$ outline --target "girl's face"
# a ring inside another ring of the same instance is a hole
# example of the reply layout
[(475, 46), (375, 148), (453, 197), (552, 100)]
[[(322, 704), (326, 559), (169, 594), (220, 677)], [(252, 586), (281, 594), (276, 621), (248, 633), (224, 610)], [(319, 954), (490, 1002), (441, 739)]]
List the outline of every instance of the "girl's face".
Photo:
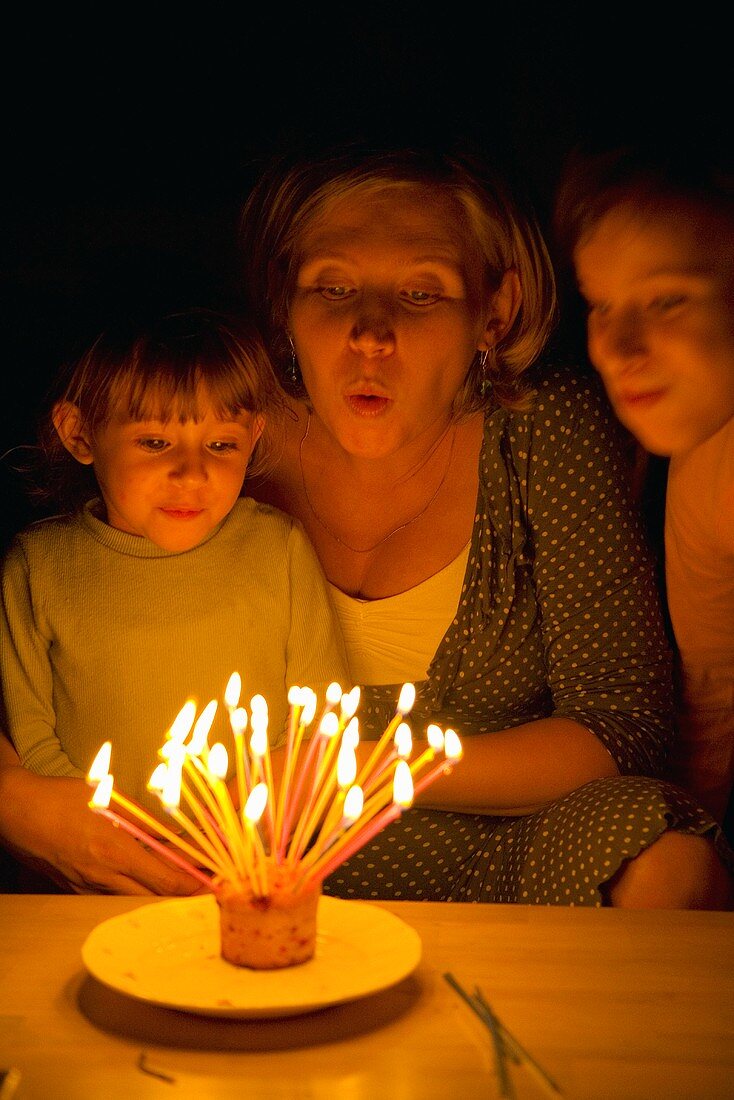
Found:
[(137, 422), (120, 413), (92, 437), (83, 434), (76, 439), (77, 450), (66, 444), (80, 461), (92, 464), (106, 506), (108, 523), (119, 530), (147, 538), (160, 547), (173, 553), (188, 550), (200, 544), (231, 510), (239, 496), (251, 454), (262, 431), (263, 417), (243, 410), (235, 419), (222, 420), (215, 416), (206, 399), (200, 404), (201, 420), (179, 423), (178, 418)]
[(589, 306), (588, 343), (590, 358), (601, 375), (618, 417), (650, 452), (668, 456), (684, 453), (714, 435), (734, 414), (734, 246), (729, 225), (697, 208), (682, 205), (648, 214), (621, 207), (608, 212), (574, 252), (579, 287)]
[[(492, 297), (483, 291), (479, 250), (473, 255), (457, 210), (449, 199), (417, 185), (406, 190), (347, 196), (335, 201), (301, 239), (301, 259), (290, 309), (290, 331), (313, 411), (340, 445), (353, 456), (382, 457), (417, 439), (433, 440), (446, 426), (456, 394), (478, 349), (487, 348), (487, 327), (494, 314)], [(499, 300), (510, 296), (501, 289), (495, 297)]]

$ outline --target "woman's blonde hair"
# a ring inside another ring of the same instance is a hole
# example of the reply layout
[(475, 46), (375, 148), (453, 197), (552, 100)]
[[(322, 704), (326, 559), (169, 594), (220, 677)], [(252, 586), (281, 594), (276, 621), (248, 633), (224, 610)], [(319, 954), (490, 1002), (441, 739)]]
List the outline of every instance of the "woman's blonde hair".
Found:
[(409, 148), (385, 151), (357, 145), (347, 145), (314, 157), (277, 157), (253, 188), (240, 216), (240, 241), (244, 259), (245, 293), (251, 313), (257, 316), (281, 383), (301, 397), (305, 392), (289, 384), (293, 351), (288, 336), (289, 309), (300, 264), (300, 248), (306, 232), (334, 202), (344, 197), (409, 186), (431, 187), (454, 203), (466, 233), (466, 245), (483, 259), (483, 287), (497, 290), (506, 271), (516, 270), (523, 298), (516, 319), (507, 334), (490, 353), (486, 369), (491, 388), (485, 397), (482, 381), (484, 370), (477, 355), (467, 367), (466, 380), (454, 404), (458, 415), (495, 403), (511, 408), (527, 408), (531, 391), (523, 375), (543, 350), (557, 320), (556, 289), (552, 263), (535, 215), (512, 195), (506, 181), (473, 150), (442, 152)]

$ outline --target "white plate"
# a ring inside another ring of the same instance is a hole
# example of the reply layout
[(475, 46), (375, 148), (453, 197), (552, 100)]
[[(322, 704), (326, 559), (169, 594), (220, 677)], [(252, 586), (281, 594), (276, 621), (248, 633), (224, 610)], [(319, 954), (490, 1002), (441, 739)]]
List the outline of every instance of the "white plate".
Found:
[(150, 1003), (205, 1015), (239, 1017), (270, 1017), (299, 1014), (356, 999), (387, 988), (411, 973), (421, 958), (421, 942), (417, 932), (394, 915), (376, 905), (322, 896), (319, 903), (317, 940), (314, 958), (303, 964), (278, 970), (256, 971), (234, 966), (221, 959), (218, 909), (213, 894), (193, 898), (168, 900), (146, 905), (102, 922), (89, 934), (82, 948), (83, 963), (95, 978), (119, 992)]

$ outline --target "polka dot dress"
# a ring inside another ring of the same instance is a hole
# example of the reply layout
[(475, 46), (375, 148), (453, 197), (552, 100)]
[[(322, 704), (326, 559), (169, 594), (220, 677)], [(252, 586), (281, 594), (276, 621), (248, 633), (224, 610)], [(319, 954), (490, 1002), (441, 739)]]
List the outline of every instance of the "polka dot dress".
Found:
[[(509, 818), (412, 808), (331, 875), (324, 892), (345, 897), (601, 905), (601, 888), (623, 864), (669, 828), (715, 835), (718, 848), (734, 868), (734, 857), (714, 821), (678, 788), (653, 778), (662, 768), (672, 733), (671, 656), (665, 640), (654, 566), (628, 495), (628, 475), (621, 432), (594, 377), (588, 379), (563, 368), (548, 369), (534, 378), (538, 398), (531, 413), (519, 414), (497, 409), (486, 416), (475, 524), (458, 611), (435, 655), (409, 720), (417, 739), (430, 721), (455, 728), (462, 738), (502, 730), (551, 715), (574, 719), (597, 735), (617, 763), (621, 776), (591, 782), (533, 815)], [(379, 736), (395, 710), (400, 684), (363, 688), (359, 722), (363, 736)], [(493, 777), (487, 776), (488, 801)]]

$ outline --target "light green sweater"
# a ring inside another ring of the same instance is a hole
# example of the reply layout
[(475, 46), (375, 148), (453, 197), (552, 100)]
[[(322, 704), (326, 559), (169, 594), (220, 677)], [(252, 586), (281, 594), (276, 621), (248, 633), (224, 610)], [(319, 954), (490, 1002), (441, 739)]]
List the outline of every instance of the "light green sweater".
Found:
[(188, 697), (201, 707), (214, 698), (220, 703), (208, 742), (223, 741), (230, 755), (230, 774), (234, 768), (233, 743), (222, 693), (233, 670), (242, 676), (241, 704), (249, 710), (251, 696), (260, 692), (268, 701), (270, 745), (281, 738), (287, 721), (287, 691), (291, 685), (310, 686), (322, 698), (326, 685), (335, 680), (350, 689), (342, 639), (317, 557), (298, 523), (279, 511), (245, 497), (204, 543), (184, 553), (169, 553), (145, 539), (116, 530), (96, 517), (94, 503), (77, 517), (42, 520), (16, 536), (3, 567), (0, 648), (4, 720), (24, 764), (39, 775), (84, 777), (104, 740), (112, 741), (111, 769), (117, 790), (160, 813), (160, 802), (145, 791), (167, 729)]

